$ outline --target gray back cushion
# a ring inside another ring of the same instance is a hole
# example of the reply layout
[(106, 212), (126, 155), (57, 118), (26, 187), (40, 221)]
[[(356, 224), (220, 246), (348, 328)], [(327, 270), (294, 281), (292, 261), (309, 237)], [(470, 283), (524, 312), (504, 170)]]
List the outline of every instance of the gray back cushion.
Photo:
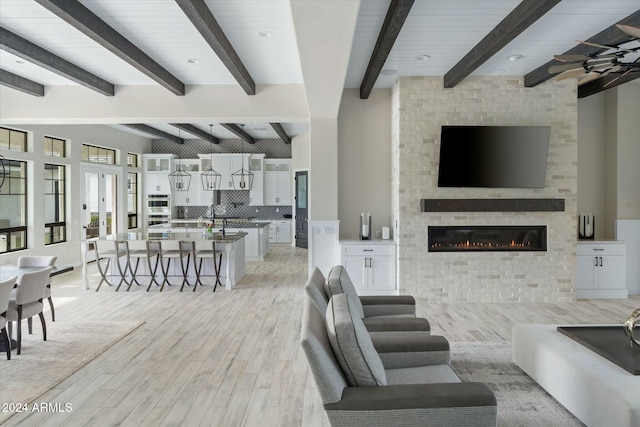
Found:
[(387, 381), (384, 367), (362, 320), (358, 314), (351, 298), (345, 293), (333, 295), (328, 304), (326, 316), (328, 338), (336, 357), (350, 386), (373, 386), (386, 385)]
[(325, 313), (327, 308), (328, 298), (325, 291), (325, 286), (326, 280), (324, 276), (320, 270), (316, 266), (313, 271), (304, 288), (306, 293), (316, 305), (321, 312)]
[(311, 371), (320, 394), (323, 404), (334, 403), (341, 400), (344, 388), (348, 386), (340, 365), (336, 359), (327, 335), (325, 323), (325, 313), (319, 311), (316, 305), (309, 297), (305, 295), (303, 305), (303, 312), (301, 332), (301, 343)]
[(339, 265), (333, 267), (330, 271), (325, 287), (326, 294), (330, 297), (335, 295), (344, 293), (350, 296), (361, 318), (364, 318), (364, 311), (360, 299), (352, 282), (346, 270), (343, 266)]

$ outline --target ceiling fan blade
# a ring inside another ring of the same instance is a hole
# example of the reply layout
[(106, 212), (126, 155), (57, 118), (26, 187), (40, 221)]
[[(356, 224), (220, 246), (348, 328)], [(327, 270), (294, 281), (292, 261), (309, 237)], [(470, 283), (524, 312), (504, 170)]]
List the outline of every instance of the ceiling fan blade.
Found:
[(591, 57), (587, 55), (573, 54), (565, 54), (561, 55), (554, 55), (554, 59), (555, 59), (562, 62), (573, 62), (584, 61), (589, 59), (593, 59)]
[(599, 78), (602, 77), (602, 74), (593, 72), (595, 73), (588, 73), (584, 75), (584, 77), (579, 80), (578, 85), (582, 85), (589, 82)]
[(566, 64), (555, 65), (548, 68), (548, 72), (551, 74), (554, 74), (570, 70), (573, 70), (578, 69), (583, 71), (584, 73), (584, 69), (581, 63), (568, 63)]
[(632, 71), (632, 69), (630, 69), (628, 70), (605, 84), (603, 87), (606, 87), (610, 85), (617, 80), (623, 77)]
[(590, 46), (597, 47), (605, 49), (617, 49), (617, 47), (615, 46), (611, 46), (595, 43), (586, 41), (578, 40), (577, 41), (577, 42)]
[(584, 74), (585, 70), (581, 68), (577, 69), (574, 69), (565, 71), (557, 75), (554, 79), (558, 81), (570, 78), (577, 77)]
[(627, 25), (620, 24), (616, 24), (616, 25), (619, 29), (627, 34), (632, 37), (636, 38), (640, 38), (640, 28), (635, 27)]
[(612, 64), (610, 63), (605, 63), (607, 64), (602, 64), (590, 67), (588, 67), (588, 72), (603, 72), (608, 70), (612, 70), (614, 68)]
[(595, 59), (597, 60), (592, 60), (588, 61), (586, 65), (587, 67), (591, 66), (595, 66), (605, 64), (612, 64), (612, 63), (611, 59)]

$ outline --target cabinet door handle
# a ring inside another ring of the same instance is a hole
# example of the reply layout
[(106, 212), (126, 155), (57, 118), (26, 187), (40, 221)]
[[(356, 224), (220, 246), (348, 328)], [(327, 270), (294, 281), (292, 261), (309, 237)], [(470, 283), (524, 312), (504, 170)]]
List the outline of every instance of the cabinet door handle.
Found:
[(602, 257), (598, 257), (600, 258), (600, 265), (602, 268), (603, 264), (603, 258)]
[(593, 248), (594, 251), (604, 251), (604, 248)]
[(598, 264), (598, 257), (594, 257), (595, 261), (595, 265), (597, 268)]
[(363, 252), (373, 252), (373, 249), (363, 249)]

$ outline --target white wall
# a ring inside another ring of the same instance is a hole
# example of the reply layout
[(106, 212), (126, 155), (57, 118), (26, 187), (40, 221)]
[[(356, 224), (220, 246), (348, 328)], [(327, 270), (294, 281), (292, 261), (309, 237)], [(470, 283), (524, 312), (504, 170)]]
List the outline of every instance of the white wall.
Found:
[[(25, 153), (0, 150), (0, 154), (11, 159), (28, 161), (28, 250), (21, 251), (0, 255), (0, 264), (14, 264), (20, 255), (58, 255), (58, 264), (76, 264), (80, 262), (81, 208), (81, 189), (80, 168), (83, 143), (121, 150), (120, 163), (126, 164), (126, 156), (128, 152), (140, 154), (151, 151), (150, 139), (138, 136), (104, 125), (12, 125), (7, 127), (28, 132), (29, 151)], [(44, 189), (42, 184), (44, 173), (44, 163), (62, 164), (67, 166), (67, 197), (66, 204), (67, 242), (44, 246)], [(43, 155), (43, 139), (45, 135), (67, 140), (67, 158), (56, 158)], [(120, 191), (126, 191), (125, 183), (122, 181)], [(122, 206), (120, 211), (126, 213), (126, 206)], [(134, 169), (124, 167), (125, 173)], [(140, 167), (137, 172), (143, 172)], [(139, 194), (143, 194), (141, 188)]]
[(618, 214), (617, 219), (640, 219), (640, 83), (633, 83), (622, 86), (616, 87), (618, 93), (617, 124), (617, 208)]
[(359, 220), (361, 212), (369, 212), (372, 216), (372, 237), (380, 238), (381, 226), (391, 226), (391, 89), (374, 89), (368, 99), (362, 100), (359, 95), (359, 89), (344, 89), (338, 119), (338, 175), (339, 179), (338, 196), (338, 214), (340, 221), (340, 239), (354, 239), (359, 237)]

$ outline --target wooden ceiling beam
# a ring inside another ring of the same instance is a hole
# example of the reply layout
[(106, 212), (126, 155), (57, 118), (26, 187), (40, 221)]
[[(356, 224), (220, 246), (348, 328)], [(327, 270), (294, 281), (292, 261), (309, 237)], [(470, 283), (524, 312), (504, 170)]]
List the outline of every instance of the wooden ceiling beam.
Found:
[(40, 97), (44, 96), (44, 85), (15, 74), (6, 70), (0, 69), (0, 84), (31, 95)]
[[(630, 36), (615, 26), (616, 24), (631, 25), (631, 26), (640, 27), (640, 10), (638, 10), (618, 22), (586, 40), (587, 42), (592, 43), (608, 45), (618, 45), (630, 40)], [(524, 78), (524, 83), (525, 87), (534, 87), (554, 77), (557, 74), (549, 74), (548, 69), (552, 66), (562, 64), (562, 62), (552, 59), (534, 70), (526, 74)], [(601, 53), (608, 49), (601, 48), (580, 43), (562, 54), (576, 54), (585, 55)]]
[(360, 88), (360, 99), (368, 99), (368, 98), (383, 67), (411, 9), (415, 0), (392, 0), (387, 12), (364, 76)]
[(114, 85), (75, 65), (0, 26), (0, 49), (1, 49), (37, 65), (45, 69), (109, 97), (114, 95)]
[(188, 133), (210, 142), (214, 144), (219, 144), (220, 140), (216, 137), (202, 130), (191, 124), (183, 124), (171, 123), (171, 125)]
[(137, 130), (151, 135), (159, 137), (160, 139), (164, 139), (179, 144), (184, 144), (184, 139), (173, 135), (145, 124), (119, 124), (122, 126)]
[(36, 2), (104, 47), (176, 95), (185, 95), (185, 87), (183, 83), (127, 39), (83, 5), (76, 0), (36, 0)]
[(221, 123), (220, 125), (226, 129), (233, 133), (245, 141), (251, 144), (255, 144), (255, 139), (250, 135), (244, 131), (241, 127), (236, 124), (230, 123)]
[(256, 95), (255, 83), (251, 76), (209, 9), (204, 0), (175, 0), (176, 2), (225, 66), (248, 95)]
[(504, 47), (557, 4), (561, 1), (559, 0), (524, 0), (475, 46), (450, 70), (444, 75), (444, 88), (453, 88), (466, 77), (470, 74)]
[(640, 72), (632, 72), (625, 75), (617, 74), (608, 74), (608, 75), (578, 86), (578, 98), (584, 98), (597, 93), (617, 86), (630, 81), (640, 78)]
[(287, 144), (291, 144), (291, 137), (289, 137), (283, 127), (280, 123), (270, 123), (271, 127), (276, 131), (281, 140)]

